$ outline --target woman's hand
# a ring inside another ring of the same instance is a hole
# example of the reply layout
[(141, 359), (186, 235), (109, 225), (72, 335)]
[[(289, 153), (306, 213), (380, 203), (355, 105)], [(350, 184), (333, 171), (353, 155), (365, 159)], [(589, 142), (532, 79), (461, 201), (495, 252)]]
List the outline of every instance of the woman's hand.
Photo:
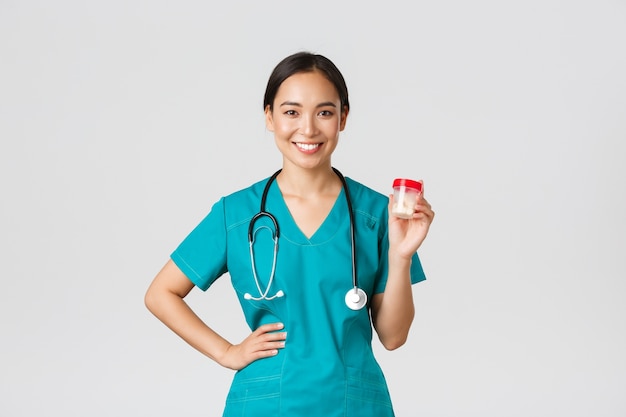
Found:
[(417, 250), (421, 245), (427, 234), (435, 214), (427, 200), (424, 198), (422, 193), (419, 193), (415, 207), (415, 211), (412, 218), (407, 220), (396, 217), (391, 214), (394, 199), (394, 195), (390, 195), (389, 206), (389, 237), (390, 251), (395, 253), (403, 258), (410, 258)]
[(242, 343), (235, 345), (231, 345), (227, 350), (219, 362), (223, 366), (234, 370), (238, 370), (242, 369), (251, 363), (259, 359), (270, 357), (277, 355), (279, 350), (285, 347), (286, 332), (276, 332), (284, 328), (282, 323), (272, 323), (263, 325), (258, 328), (247, 337)]

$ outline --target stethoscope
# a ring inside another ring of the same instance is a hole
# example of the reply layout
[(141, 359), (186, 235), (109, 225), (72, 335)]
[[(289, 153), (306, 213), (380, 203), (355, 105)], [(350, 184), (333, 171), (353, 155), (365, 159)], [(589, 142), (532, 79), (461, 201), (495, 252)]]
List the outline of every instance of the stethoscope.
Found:
[[(265, 210), (266, 201), (267, 195), (271, 185), (281, 171), (277, 170), (269, 179), (264, 189), (261, 200), (260, 211), (252, 217), (249, 225), (248, 234), (248, 238), (252, 271), (256, 286), (259, 293), (259, 297), (255, 297), (248, 293), (243, 294), (245, 299), (257, 301), (264, 300), (271, 300), (285, 296), (282, 290), (277, 291), (274, 295), (268, 296), (275, 275), (278, 246), (278, 241), (280, 233), (278, 222), (274, 216)], [(367, 295), (362, 289), (358, 287), (356, 259), (356, 246), (354, 226), (354, 217), (351, 200), (345, 178), (334, 166), (333, 170), (341, 181), (345, 195), (348, 208), (350, 223), (351, 250), (352, 272), (352, 288), (348, 290), (345, 296), (345, 302), (348, 307), (353, 310), (358, 310), (364, 307), (367, 302)], [(266, 228), (271, 231), (274, 244), (272, 266), (267, 286), (264, 291), (261, 288), (255, 265), (253, 245), (257, 231)], [(273, 224), (274, 230), (267, 226), (262, 226), (254, 230), (255, 223), (262, 217), (269, 218)]]

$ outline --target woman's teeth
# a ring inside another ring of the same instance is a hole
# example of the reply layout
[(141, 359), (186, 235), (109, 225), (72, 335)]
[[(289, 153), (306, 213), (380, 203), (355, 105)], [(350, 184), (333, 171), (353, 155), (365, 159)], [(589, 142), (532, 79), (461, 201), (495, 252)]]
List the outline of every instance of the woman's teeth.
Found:
[(315, 144), (305, 143), (296, 143), (296, 146), (301, 149), (306, 151), (310, 151), (315, 149), (319, 147), (320, 145), (319, 143)]

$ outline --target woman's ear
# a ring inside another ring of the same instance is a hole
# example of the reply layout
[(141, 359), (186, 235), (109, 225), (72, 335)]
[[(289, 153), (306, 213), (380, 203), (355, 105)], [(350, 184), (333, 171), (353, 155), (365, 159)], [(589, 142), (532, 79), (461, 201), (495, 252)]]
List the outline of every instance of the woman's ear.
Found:
[(274, 132), (273, 123), (273, 116), (272, 111), (270, 107), (270, 105), (266, 105), (265, 110), (265, 121), (267, 130), (271, 132)]
[(343, 131), (345, 127), (346, 124), (349, 111), (349, 108), (346, 106), (344, 106), (341, 114), (340, 123), (340, 131)]

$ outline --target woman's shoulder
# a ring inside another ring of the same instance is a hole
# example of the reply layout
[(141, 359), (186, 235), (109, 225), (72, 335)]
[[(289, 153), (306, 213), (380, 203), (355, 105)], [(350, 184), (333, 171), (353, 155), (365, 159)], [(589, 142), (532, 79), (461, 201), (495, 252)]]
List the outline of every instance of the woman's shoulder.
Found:
[(353, 199), (358, 200), (356, 199), (371, 200), (374, 202), (380, 203), (387, 204), (388, 197), (380, 192), (350, 177), (346, 177), (346, 181)]
[(346, 182), (348, 186), (353, 207), (356, 213), (367, 214), (373, 217), (379, 218), (382, 216), (386, 217), (389, 200), (387, 196), (360, 182), (347, 176), (346, 178)]
[(249, 215), (250, 210), (254, 210), (258, 211), (261, 198), (266, 184), (269, 178), (265, 178), (244, 188), (239, 189), (222, 197), (221, 201), (225, 209), (226, 210), (232, 213), (248, 213)]

